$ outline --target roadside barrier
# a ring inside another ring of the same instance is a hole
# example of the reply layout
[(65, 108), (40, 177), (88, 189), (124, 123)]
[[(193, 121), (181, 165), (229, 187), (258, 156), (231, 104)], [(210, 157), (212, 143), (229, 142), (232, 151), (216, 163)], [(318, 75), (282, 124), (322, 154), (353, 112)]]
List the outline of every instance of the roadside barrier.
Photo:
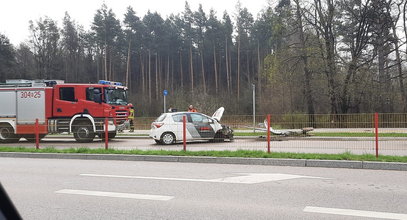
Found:
[[(372, 114), (323, 115), (301, 115), (297, 114), (291, 115), (287, 114), (283, 115), (273, 114), (256, 116), (255, 121), (256, 127), (253, 128), (253, 119), (248, 116), (226, 116), (221, 120), (221, 124), (227, 125), (234, 130), (234, 141), (222, 136), (215, 136), (209, 141), (193, 141), (186, 139), (191, 136), (207, 135), (211, 132), (210, 125), (201, 127), (193, 125), (187, 117), (180, 117), (174, 129), (179, 130), (179, 134), (174, 135), (175, 144), (167, 145), (156, 144), (153, 140), (148, 137), (149, 130), (152, 126), (151, 121), (147, 124), (140, 124), (145, 118), (136, 118), (135, 132), (128, 132), (128, 126), (123, 133), (109, 131), (118, 119), (112, 118), (106, 118), (95, 121), (95, 129), (84, 122), (73, 124), (70, 131), (67, 123), (65, 128), (58, 128), (58, 134), (47, 134), (47, 138), (43, 140), (46, 131), (54, 126), (61, 126), (61, 124), (49, 124), (43, 120), (36, 119), (34, 124), (22, 123), (24, 132), (14, 136), (20, 143), (3, 143), (4, 146), (16, 146), (31, 147), (33, 142), (36, 149), (47, 147), (64, 148), (96, 148), (107, 149), (175, 150), (192, 151), (220, 151), (227, 150), (231, 151), (242, 150), (264, 151), (269, 153), (273, 152), (314, 153), (325, 153), (332, 154), (348, 152), (356, 154), (368, 154), (376, 156), (383, 155), (390, 155), (407, 156), (407, 113), (397, 114), (374, 113)], [(79, 143), (72, 140), (72, 133), (75, 138), (84, 138)], [(30, 125), (32, 130), (27, 130)]]

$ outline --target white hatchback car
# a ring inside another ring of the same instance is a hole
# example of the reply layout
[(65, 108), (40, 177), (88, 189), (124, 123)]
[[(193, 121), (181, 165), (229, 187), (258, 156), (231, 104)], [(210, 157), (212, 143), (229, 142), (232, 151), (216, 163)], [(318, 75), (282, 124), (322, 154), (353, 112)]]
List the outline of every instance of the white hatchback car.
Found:
[(159, 144), (163, 144), (167, 145), (183, 141), (183, 116), (186, 116), (186, 141), (197, 140), (223, 141), (226, 139), (233, 140), (233, 131), (230, 127), (219, 123), (224, 111), (224, 107), (221, 107), (210, 117), (204, 114), (196, 112), (182, 112), (164, 113), (160, 116), (151, 124), (150, 137), (154, 139)]

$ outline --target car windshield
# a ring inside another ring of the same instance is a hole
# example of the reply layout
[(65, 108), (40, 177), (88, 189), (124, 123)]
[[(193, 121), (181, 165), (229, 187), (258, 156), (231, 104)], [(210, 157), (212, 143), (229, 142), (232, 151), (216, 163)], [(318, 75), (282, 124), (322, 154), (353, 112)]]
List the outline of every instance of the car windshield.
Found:
[(116, 105), (126, 105), (128, 104), (127, 97), (127, 91), (123, 89), (107, 88), (103, 91), (105, 91), (105, 101), (107, 104)]

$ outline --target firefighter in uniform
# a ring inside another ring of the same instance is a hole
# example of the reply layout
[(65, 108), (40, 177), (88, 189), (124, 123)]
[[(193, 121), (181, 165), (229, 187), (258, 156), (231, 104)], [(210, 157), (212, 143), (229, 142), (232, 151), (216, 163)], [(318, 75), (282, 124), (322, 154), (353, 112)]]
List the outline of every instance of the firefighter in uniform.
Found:
[(197, 109), (192, 106), (194, 105), (189, 105), (188, 110), (188, 112), (197, 112)]
[(128, 132), (134, 132), (134, 108), (132, 104), (131, 103), (127, 106), (129, 106), (129, 115), (128, 117), (130, 125), (130, 131)]

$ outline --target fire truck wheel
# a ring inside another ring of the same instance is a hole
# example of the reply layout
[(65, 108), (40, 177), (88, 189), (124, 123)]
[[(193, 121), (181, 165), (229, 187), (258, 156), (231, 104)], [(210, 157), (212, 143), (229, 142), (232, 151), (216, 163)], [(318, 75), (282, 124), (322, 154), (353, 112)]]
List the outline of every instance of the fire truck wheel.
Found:
[(8, 124), (1, 124), (0, 127), (0, 143), (11, 143), (18, 142), (21, 137), (18, 135), (14, 134), (14, 129)]
[[(27, 134), (22, 136), (29, 142), (35, 142), (36, 140), (35, 134)], [(39, 134), (39, 140), (42, 140), (46, 135), (44, 134)]]
[(77, 142), (84, 143), (92, 142), (95, 136), (95, 134), (92, 130), (92, 127), (87, 123), (79, 123), (81, 124), (77, 124), (76, 127), (75, 131), (73, 132), (74, 136), (74, 137)]
[(161, 143), (165, 145), (169, 145), (175, 143), (175, 136), (174, 134), (169, 132), (166, 132), (162, 134), (160, 140)]

